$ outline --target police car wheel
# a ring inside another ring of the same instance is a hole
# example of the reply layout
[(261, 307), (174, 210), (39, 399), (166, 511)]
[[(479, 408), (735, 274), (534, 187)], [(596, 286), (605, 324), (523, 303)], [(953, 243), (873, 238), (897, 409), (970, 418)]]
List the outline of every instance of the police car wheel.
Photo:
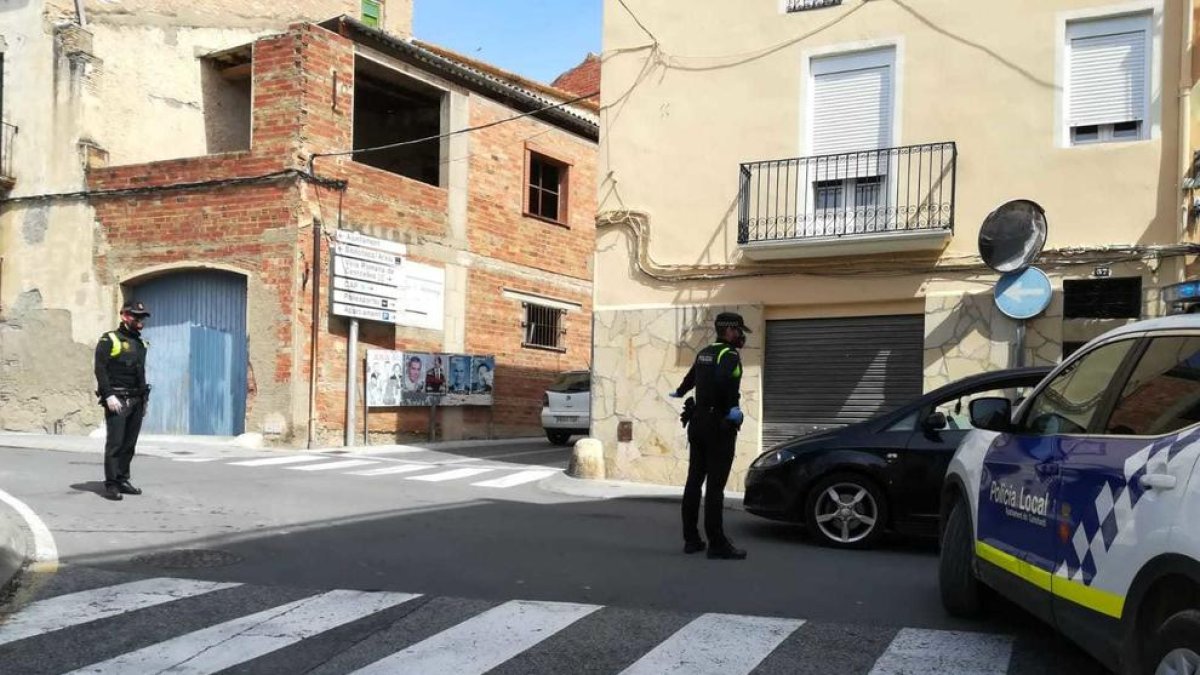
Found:
[(951, 615), (962, 617), (978, 616), (981, 609), (981, 586), (973, 571), (974, 551), (971, 523), (966, 502), (959, 501), (952, 509), (947, 521), (941, 544), (941, 551), (939, 563), (939, 585), (942, 604)]
[(1188, 610), (1175, 614), (1163, 623), (1154, 637), (1150, 663), (1153, 670), (1146, 670), (1154, 675), (1195, 675), (1200, 672), (1200, 611)]
[(570, 437), (570, 432), (559, 430), (546, 430), (547, 437), (550, 442), (555, 445), (563, 446), (568, 444)]
[(870, 479), (853, 473), (841, 473), (828, 476), (818, 482), (810, 491), (806, 501), (805, 521), (811, 535), (821, 543), (832, 547), (862, 549), (871, 548), (882, 534), (888, 518), (887, 505), (882, 493)]

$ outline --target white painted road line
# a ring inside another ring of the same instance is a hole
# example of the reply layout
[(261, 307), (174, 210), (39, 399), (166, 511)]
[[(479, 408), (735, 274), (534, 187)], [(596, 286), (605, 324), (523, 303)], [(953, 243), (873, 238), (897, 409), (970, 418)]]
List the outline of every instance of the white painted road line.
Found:
[(358, 471), (348, 472), (347, 475), (368, 476), (390, 475), (408, 473), (417, 471), (428, 470), (435, 467), (431, 465), (403, 464), (396, 466)]
[(169, 672), (173, 675), (195, 675), (215, 673), (270, 653), (305, 639), (420, 596), (406, 594), (339, 590), (293, 602), (181, 636), (74, 671), (78, 674), (134, 675)]
[(25, 522), (33, 537), (33, 549), (30, 553), (34, 563), (56, 567), (58, 563), (58, 554), (57, 547), (51, 532), (39, 516), (28, 506), (20, 500), (0, 489), (0, 500), (16, 511)]
[(431, 482), (439, 482), (469, 477), (492, 471), (494, 469), (478, 468), (463, 468), (434, 474), (408, 477), (407, 480), (415, 480)]
[(353, 675), (391, 675), (397, 673), (419, 673), (423, 675), (478, 675), (493, 669), (598, 609), (600, 606), (570, 603), (514, 601), (503, 604), (359, 670)]
[(378, 462), (369, 460), (345, 460), (318, 464), (307, 464), (302, 466), (286, 467), (290, 470), (299, 471), (324, 471), (349, 468), (359, 466), (378, 464)]
[(803, 620), (716, 614), (705, 614), (685, 626), (625, 670), (621, 675), (662, 675), (676, 673), (707, 675), (733, 675), (751, 672), (756, 667), (790, 635), (804, 624)]
[(218, 461), (224, 458), (219, 457), (193, 458), (184, 458), (174, 457), (173, 460), (177, 462), (194, 463), (202, 463)]
[(905, 628), (901, 630), (871, 670), (869, 675), (908, 675), (914, 673), (925, 675), (1005, 675), (1008, 670), (1014, 640), (1008, 636), (960, 632)]
[(283, 465), (292, 464), (322, 460), (326, 460), (329, 458), (313, 455), (291, 455), (289, 456), (277, 457), (235, 462), (230, 463), (231, 466), (244, 466), (253, 467)]
[(236, 587), (238, 583), (222, 583), (165, 578), (156, 578), (63, 595), (33, 603), (8, 619), (0, 628), (0, 645), (145, 608), (222, 589)]
[(561, 472), (554, 470), (528, 470), (514, 473), (504, 477), (496, 479), (471, 484), (478, 487), (497, 488), (508, 488), (523, 484), (540, 480)]

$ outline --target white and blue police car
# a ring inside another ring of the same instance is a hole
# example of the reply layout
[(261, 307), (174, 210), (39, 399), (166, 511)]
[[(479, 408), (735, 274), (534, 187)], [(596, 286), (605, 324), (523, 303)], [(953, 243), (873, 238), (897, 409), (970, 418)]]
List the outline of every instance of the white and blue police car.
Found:
[(942, 497), (940, 583), (942, 602), (950, 613), (961, 616), (979, 613), (985, 592), (996, 592), (1050, 623), (1115, 672), (1132, 675), (1200, 674), (1200, 413), (1200, 315), (1190, 314), (1135, 323), (1112, 331), (1084, 346), (1048, 375), (1013, 412), (1007, 398), (982, 398), (971, 402), (970, 411), (975, 430), (963, 440), (950, 465)]

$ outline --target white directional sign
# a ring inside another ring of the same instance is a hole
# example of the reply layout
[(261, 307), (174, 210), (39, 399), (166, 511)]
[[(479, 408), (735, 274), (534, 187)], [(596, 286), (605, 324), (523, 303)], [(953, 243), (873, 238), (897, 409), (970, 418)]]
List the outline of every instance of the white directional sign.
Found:
[(334, 288), (359, 293), (363, 293), (393, 299), (400, 300), (404, 294), (404, 288), (389, 286), (335, 275), (333, 279)]
[(403, 244), (382, 239), (347, 230), (337, 230), (335, 236), (336, 240), (341, 243), (372, 249), (400, 256), (407, 256), (407, 247)]
[(391, 311), (348, 305), (334, 302), (333, 309), (334, 314), (347, 317), (391, 323), (395, 323), (397, 318), (397, 314)]
[(333, 294), (333, 298), (336, 303), (352, 304), (361, 306), (394, 311), (398, 311), (401, 309), (399, 301), (394, 298), (386, 298), (340, 290), (334, 290)]
[(334, 244), (334, 250), (335, 254), (341, 257), (345, 257), (358, 259), (384, 265), (395, 265), (400, 263), (402, 258), (394, 254), (360, 247), (348, 244)]
[(401, 281), (399, 265), (382, 265), (351, 258), (336, 256), (334, 260), (334, 271), (335, 275), (391, 286), (399, 286)]

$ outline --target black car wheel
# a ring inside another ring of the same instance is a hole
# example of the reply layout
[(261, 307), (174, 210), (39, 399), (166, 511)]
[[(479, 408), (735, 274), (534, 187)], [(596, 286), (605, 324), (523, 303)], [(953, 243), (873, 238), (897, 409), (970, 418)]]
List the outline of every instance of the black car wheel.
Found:
[(562, 446), (568, 445), (571, 434), (567, 431), (561, 430), (553, 430), (547, 429), (546, 434), (548, 439), (552, 444)]
[(1154, 675), (1197, 675), (1200, 671), (1200, 611), (1186, 610), (1175, 614), (1165, 621), (1154, 636), (1150, 653), (1150, 665), (1153, 670), (1146, 670)]
[(939, 585), (942, 604), (951, 615), (962, 617), (978, 616), (981, 608), (981, 586), (973, 571), (974, 551), (972, 531), (967, 504), (962, 500), (953, 506), (947, 521), (941, 544), (941, 552), (939, 564)]
[(811, 534), (822, 543), (833, 547), (862, 549), (871, 547), (882, 533), (887, 521), (887, 504), (881, 492), (869, 478), (852, 473), (841, 473), (828, 476), (818, 482), (810, 492), (806, 501), (805, 521)]

